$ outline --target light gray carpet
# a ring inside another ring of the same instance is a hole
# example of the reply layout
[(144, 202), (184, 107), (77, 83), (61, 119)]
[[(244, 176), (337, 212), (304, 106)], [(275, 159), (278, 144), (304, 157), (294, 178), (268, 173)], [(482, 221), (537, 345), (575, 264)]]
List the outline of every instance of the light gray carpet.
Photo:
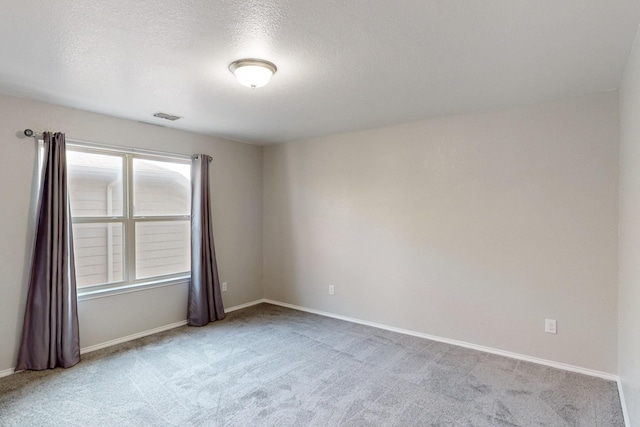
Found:
[(0, 426), (399, 426), (624, 426), (616, 383), (422, 339), (270, 305), (263, 304), (229, 314), (226, 320), (201, 328), (183, 327), (85, 355), (82, 362), (72, 369), (41, 372), (26, 372), (0, 379)]

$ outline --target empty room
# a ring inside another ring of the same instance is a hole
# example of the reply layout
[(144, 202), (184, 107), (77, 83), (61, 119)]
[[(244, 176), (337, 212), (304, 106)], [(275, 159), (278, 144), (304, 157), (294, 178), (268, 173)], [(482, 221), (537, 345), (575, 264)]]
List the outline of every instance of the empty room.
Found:
[(0, 410), (0, 426), (640, 426), (640, 0), (343, 1), (227, 0), (81, 2), (66, 0), (6, 1), (0, 13)]

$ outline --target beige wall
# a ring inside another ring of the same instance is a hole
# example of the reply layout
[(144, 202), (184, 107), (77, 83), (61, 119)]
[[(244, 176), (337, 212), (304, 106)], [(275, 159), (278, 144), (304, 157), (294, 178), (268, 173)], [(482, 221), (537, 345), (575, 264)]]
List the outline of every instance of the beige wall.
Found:
[[(35, 144), (31, 140), (19, 137), (23, 129), (62, 131), (70, 138), (102, 143), (188, 154), (205, 153), (213, 156), (212, 184), (213, 221), (221, 280), (229, 282), (229, 291), (223, 294), (224, 303), (228, 307), (262, 298), (262, 148), (210, 137), (12, 97), (0, 95), (0, 198), (3, 202), (0, 219), (0, 371), (14, 367), (27, 289), (28, 272), (34, 226), (35, 199), (33, 192), (36, 156)], [(171, 286), (79, 302), (82, 348), (183, 320), (186, 316), (186, 285)]]
[[(23, 128), (62, 130), (71, 138), (181, 153), (205, 152), (214, 156), (212, 188), (214, 222), (221, 279), (229, 282), (229, 291), (223, 295), (227, 307), (263, 298), (262, 275), (267, 298), (422, 332), (612, 373), (617, 373), (617, 247), (618, 93), (611, 92), (542, 105), (439, 119), (263, 148), (257, 147), (7, 96), (0, 96), (0, 195), (6, 203), (0, 214), (0, 340), (0, 371), (14, 365), (22, 319), (34, 222), (35, 201), (32, 193), (36, 159), (34, 143), (19, 137)], [(185, 319), (186, 286), (178, 285), (79, 302), (83, 348)], [(635, 108), (622, 106), (632, 117), (639, 109), (638, 83), (628, 80), (624, 89)], [(637, 352), (637, 340), (633, 351), (620, 344), (621, 373), (628, 372)], [(622, 321), (633, 314), (621, 301), (620, 333), (630, 335), (634, 319)], [(558, 336), (543, 333), (543, 318), (558, 319)], [(621, 179), (631, 186), (637, 166), (631, 157)], [(637, 372), (625, 376), (630, 390), (638, 384)], [(336, 296), (328, 296), (327, 285), (336, 285)], [(634, 258), (622, 242), (620, 254)], [(626, 211), (623, 190), (621, 220)], [(630, 124), (627, 132), (640, 130)]]
[(619, 372), (631, 425), (640, 426), (640, 46), (636, 35), (636, 42), (626, 68), (620, 95), (621, 132), (620, 155), (620, 194), (619, 225), (620, 229), (619, 266)]
[[(548, 104), (521, 107), (495, 112), (457, 116), (267, 147), (264, 156), (264, 285), (267, 298), (402, 328), (616, 374), (617, 270), (618, 93), (614, 91)], [(544, 334), (544, 318), (558, 319), (558, 335)], [(328, 295), (328, 285), (335, 285), (335, 296)]]

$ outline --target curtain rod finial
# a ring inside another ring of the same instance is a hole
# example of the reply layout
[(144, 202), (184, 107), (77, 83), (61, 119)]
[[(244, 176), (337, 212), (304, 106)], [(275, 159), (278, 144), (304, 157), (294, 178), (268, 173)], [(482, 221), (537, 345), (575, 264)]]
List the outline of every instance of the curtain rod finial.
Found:
[(28, 137), (32, 137), (34, 134), (34, 132), (30, 129), (25, 129), (24, 131), (24, 135)]

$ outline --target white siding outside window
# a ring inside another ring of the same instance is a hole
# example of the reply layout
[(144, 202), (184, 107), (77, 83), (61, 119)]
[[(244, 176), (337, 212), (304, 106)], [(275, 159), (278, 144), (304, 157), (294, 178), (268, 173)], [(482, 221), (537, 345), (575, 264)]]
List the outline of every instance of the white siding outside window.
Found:
[(81, 289), (108, 289), (188, 276), (190, 268), (190, 163), (183, 159), (158, 159), (148, 156), (115, 151), (103, 152), (89, 148), (67, 147), (68, 184), (73, 225), (77, 287)]

